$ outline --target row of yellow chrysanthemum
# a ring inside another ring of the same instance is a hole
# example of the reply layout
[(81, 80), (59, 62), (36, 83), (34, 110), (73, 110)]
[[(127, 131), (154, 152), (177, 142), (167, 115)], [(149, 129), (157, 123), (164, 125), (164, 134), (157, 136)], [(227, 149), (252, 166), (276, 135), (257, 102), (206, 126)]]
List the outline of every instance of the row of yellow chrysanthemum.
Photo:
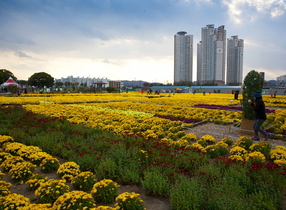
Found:
[[(172, 141), (168, 143), (172, 144), (176, 144), (180, 147), (189, 147), (198, 149), (199, 151), (208, 153), (211, 157), (215, 157), (229, 154), (228, 158), (229, 158), (235, 161), (241, 161), (246, 162), (246, 161), (263, 163), (268, 159), (281, 166), (286, 167), (286, 147), (280, 146), (276, 146), (275, 149), (271, 149), (270, 143), (266, 141), (261, 141), (257, 143), (253, 144), (253, 141), (249, 137), (243, 136), (237, 139), (235, 144), (233, 139), (225, 137), (220, 141), (216, 141), (214, 137), (210, 135), (203, 135), (198, 141), (195, 134), (189, 133), (177, 141)], [(164, 141), (169, 141), (171, 140), (165, 139), (161, 139)], [(189, 143), (193, 141), (193, 143)]]
[[(101, 108), (100, 109), (106, 108), (106, 111), (113, 110), (129, 110), (124, 112), (127, 114), (132, 113), (131, 110), (135, 112), (148, 113), (167, 116), (171, 114), (173, 116), (179, 118), (190, 118), (195, 119), (208, 120), (211, 122), (220, 121), (223, 123), (241, 122), (242, 115), (240, 111), (230, 111), (215, 109), (208, 109), (187, 107), (183, 107), (172, 105), (164, 106), (157, 104), (136, 103), (130, 102), (114, 102), (110, 103), (94, 103), (86, 105), (85, 107), (92, 107), (95, 109)], [(274, 112), (267, 115), (267, 120), (264, 125), (269, 125), (268, 129), (272, 129), (275, 134), (280, 134), (286, 130), (286, 109), (278, 109)]]
[(186, 107), (178, 105), (168, 105), (164, 106), (159, 104), (139, 103), (129, 102), (113, 102), (111, 103), (94, 103), (86, 105), (85, 107), (104, 108), (111, 110), (111, 109), (116, 110), (125, 110), (137, 112), (137, 111), (145, 113), (150, 113), (156, 115), (171, 116), (175, 118), (195, 119), (199, 119), (203, 120), (208, 119), (213, 119), (225, 121), (230, 122), (241, 122), (241, 112), (237, 111), (231, 111), (215, 109), (208, 109), (200, 108)]
[[(178, 94), (174, 95), (177, 97), (161, 97), (154, 99), (150, 99), (146, 97), (138, 97), (138, 94), (109, 94), (91, 95), (89, 94), (85, 96), (79, 95), (68, 96), (64, 95), (53, 95), (54, 99), (49, 99), (52, 97), (36, 97), (35, 101), (46, 98), (52, 102), (54, 101), (59, 102), (67, 100), (71, 102), (78, 101), (84, 102), (85, 101), (109, 101), (113, 99), (112, 101), (122, 101), (119, 103), (114, 102), (112, 103), (97, 103), (95, 107), (100, 108), (108, 107), (117, 110), (125, 110), (125, 114), (130, 114), (136, 115), (138, 111), (141, 112), (141, 116), (145, 111), (145, 115), (149, 116), (151, 112), (153, 114), (170, 115), (170, 112), (174, 117), (183, 118), (201, 119), (203, 120), (208, 119), (212, 121), (237, 122), (241, 122), (241, 112), (219, 110), (197, 109), (188, 106), (200, 103), (209, 104), (226, 104), (227, 101), (231, 101), (228, 94), (213, 94), (212, 97), (203, 97), (200, 95)], [(280, 109), (269, 115), (270, 120), (274, 116), (274, 124), (269, 127), (274, 129), (274, 133), (281, 134), (286, 128), (286, 122), (285, 118), (286, 114), (285, 110)], [(153, 133), (149, 130), (147, 134), (158, 138), (164, 134), (160, 131)], [(142, 103), (123, 102), (122, 98), (129, 99), (126, 101), (136, 101)], [(126, 132), (126, 129), (119, 129), (117, 124), (116, 132)], [(80, 119), (76, 119), (79, 123), (86, 124), (85, 120)], [(110, 125), (106, 124), (106, 130), (112, 129)], [(5, 103), (13, 97), (5, 98)], [(138, 132), (137, 127), (130, 132)], [(275, 120), (278, 118), (283, 118), (285, 121)], [(134, 113), (131, 112), (127, 113), (127, 110), (134, 110)], [(275, 100), (269, 97), (267, 100)], [(280, 99), (285, 102), (286, 98)], [(169, 134), (173, 137), (177, 135)], [(125, 125), (126, 128), (131, 126)], [(140, 129), (144, 131), (144, 127)], [(178, 135), (182, 135), (181, 131)], [(67, 112), (72, 114), (74, 112)], [(28, 97), (22, 97), (23, 99)], [(101, 121), (100, 125), (102, 125)]]
[[(152, 117), (152, 114), (167, 115), (172, 113), (172, 116), (179, 118), (190, 118), (198, 120), (202, 120), (228, 122), (237, 122), (241, 121), (241, 112), (235, 111), (216, 110), (206, 109), (200, 109), (188, 107), (168, 106), (164, 106), (153, 104), (140, 103), (122, 102), (119, 103), (114, 102), (110, 103), (100, 103), (88, 105), (74, 105), (74, 106), (58, 104), (28, 105), (23, 106), (27, 109), (36, 113), (59, 117), (64, 117), (74, 123), (86, 125), (90, 127), (100, 127), (101, 129), (111, 131), (118, 134), (127, 133), (125, 132), (134, 133), (141, 132), (146, 137), (178, 139), (186, 134), (182, 127), (189, 127), (193, 124), (176, 121), (172, 121), (156, 117)], [(270, 130), (272, 127), (275, 134), (280, 134), (286, 130), (286, 110), (279, 109), (269, 115), (266, 124), (270, 125)]]
[[(44, 152), (40, 148), (33, 146), (27, 146), (23, 144), (15, 142), (13, 138), (9, 136), (0, 136), (0, 143), (1, 147), (0, 156), (0, 168), (7, 172), (13, 180), (22, 183), (26, 183), (29, 190), (35, 190), (35, 195), (42, 204), (31, 203), (30, 199), (21, 194), (11, 193), (10, 188), (12, 184), (2, 180), (6, 173), (0, 172), (0, 209), (19, 209), (23, 210), (38, 209), (52, 209), (56, 210), (69, 209), (80, 209), (103, 210), (123, 210), (144, 209), (142, 201), (139, 194), (126, 192), (118, 194), (119, 185), (115, 182), (109, 179), (105, 179), (97, 181), (96, 176), (91, 172), (81, 172), (79, 166), (74, 162), (67, 162), (60, 164), (59, 160)], [(37, 163), (43, 173), (56, 171), (61, 179), (49, 179), (42, 174), (34, 173)], [(96, 207), (96, 202), (111, 203), (116, 202), (115, 207), (103, 206)], [(70, 191), (70, 187), (66, 182), (71, 182), (72, 186), (77, 190)], [(91, 189), (90, 193), (84, 192)]]
[[(57, 117), (64, 117), (69, 121), (74, 123), (81, 124), (91, 127), (100, 127), (101, 129), (111, 131), (117, 134), (130, 133), (136, 133), (140, 132), (144, 137), (163, 138), (167, 138), (175, 140), (180, 138), (186, 134), (183, 128), (184, 127), (192, 126), (192, 124), (179, 121), (173, 121), (161, 118), (148, 116), (147, 114), (139, 116), (137, 111), (113, 112), (108, 109), (105, 110), (98, 107), (90, 106), (85, 107), (55, 104), (47, 104), (43, 105), (25, 105), (24, 108), (30, 111), (40, 114)], [(217, 111), (211, 111), (204, 109), (201, 113), (194, 109), (193, 111), (195, 115), (189, 115), (193, 118), (201, 119), (211, 115), (210, 113), (214, 113)], [(222, 111), (216, 116), (212, 115), (220, 120), (222, 116), (227, 116), (226, 111)], [(183, 113), (186, 111), (182, 110), (180, 111)], [(233, 112), (232, 117), (236, 114)], [(236, 118), (238, 122), (238, 117)]]
[(231, 105), (235, 105), (239, 103), (239, 101), (232, 100), (233, 96), (228, 94), (212, 94), (207, 97), (204, 97), (200, 94), (177, 94), (173, 95), (169, 94), (162, 94), (159, 96), (153, 97), (148, 96), (150, 95), (133, 92), (134, 93), (122, 94), (107, 93), (95, 94), (39, 94), (41, 95), (33, 94), (24, 94), (19, 97), (0, 97), (0, 104), (5, 103), (16, 103), (20, 104), (33, 103), (66, 103), (64, 102), (73, 103), (95, 101), (132, 101), (153, 103), (154, 102), (160, 104), (179, 104), (182, 106), (192, 106), (196, 104), (208, 104)]
[[(240, 104), (240, 100), (233, 100), (233, 94), (208, 94), (205, 96), (202, 94), (193, 94), (189, 93), (179, 94), (169, 94), (163, 93), (158, 96), (152, 96), (135, 92), (131, 93), (131, 92), (127, 94), (109, 93), (98, 93), (94, 94), (90, 93), (86, 94), (23, 94), (19, 97), (0, 97), (0, 104), (13, 103), (23, 104), (30, 103), (66, 103), (64, 102), (73, 103), (95, 101), (132, 101), (153, 103), (154, 102), (160, 104), (178, 104), (181, 106), (192, 106), (198, 104), (227, 105), (226, 106), (232, 105), (236, 105)], [(268, 95), (264, 95), (264, 99), (267, 106), (277, 107), (275, 106), (286, 107), (286, 96), (280, 96), (276, 98), (272, 98)]]
[(270, 121), (271, 123), (270, 127), (268, 128), (272, 128), (276, 134), (280, 134), (284, 131), (286, 130), (286, 109), (278, 109), (273, 113), (271, 113), (267, 115), (267, 120), (265, 121)]

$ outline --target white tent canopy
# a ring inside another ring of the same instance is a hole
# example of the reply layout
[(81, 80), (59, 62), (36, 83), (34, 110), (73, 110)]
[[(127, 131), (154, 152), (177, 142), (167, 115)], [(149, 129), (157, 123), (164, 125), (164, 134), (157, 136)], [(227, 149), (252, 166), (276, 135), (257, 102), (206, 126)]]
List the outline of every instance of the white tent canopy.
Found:
[(12, 77), (9, 77), (9, 78), (6, 82), (1, 85), (3, 87), (10, 85), (15, 85), (19, 86), (19, 84), (14, 81)]

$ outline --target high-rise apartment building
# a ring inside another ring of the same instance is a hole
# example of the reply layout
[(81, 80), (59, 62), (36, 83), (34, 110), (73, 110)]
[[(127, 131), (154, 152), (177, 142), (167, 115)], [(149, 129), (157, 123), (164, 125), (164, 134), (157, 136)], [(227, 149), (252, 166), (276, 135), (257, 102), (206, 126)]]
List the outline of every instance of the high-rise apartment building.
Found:
[(244, 40), (242, 39), (238, 39), (238, 36), (230, 36), (232, 37), (227, 39), (227, 81), (226, 79), (228, 85), (231, 84), (236, 84), (241, 85), (243, 80), (243, 56), (244, 44)]
[(192, 76), (193, 56), (193, 35), (187, 35), (187, 32), (183, 31), (181, 31), (174, 35), (174, 84), (183, 83), (191, 83), (192, 81)]
[(217, 28), (215, 28), (213, 24), (209, 24), (211, 25), (207, 25), (201, 29), (201, 41), (197, 45), (197, 82), (201, 84), (210, 83), (221, 85), (225, 85), (225, 68), (226, 46), (226, 31), (223, 25)]
[(282, 76), (277, 77), (277, 84), (279, 85), (284, 84), (285, 87), (286, 81), (286, 75), (282, 75)]

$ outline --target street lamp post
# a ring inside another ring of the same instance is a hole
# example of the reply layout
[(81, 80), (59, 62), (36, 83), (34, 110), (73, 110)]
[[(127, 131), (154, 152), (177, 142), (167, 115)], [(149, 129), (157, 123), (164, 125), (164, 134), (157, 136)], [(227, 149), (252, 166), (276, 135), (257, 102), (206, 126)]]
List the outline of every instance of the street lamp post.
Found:
[[(4, 84), (4, 71), (5, 70), (1, 69), (2, 73), (1, 75), (2, 77), (2, 82), (3, 80), (2, 84)], [(1, 93), (3, 93), (3, 89), (4, 89), (2, 85), (1, 87)]]

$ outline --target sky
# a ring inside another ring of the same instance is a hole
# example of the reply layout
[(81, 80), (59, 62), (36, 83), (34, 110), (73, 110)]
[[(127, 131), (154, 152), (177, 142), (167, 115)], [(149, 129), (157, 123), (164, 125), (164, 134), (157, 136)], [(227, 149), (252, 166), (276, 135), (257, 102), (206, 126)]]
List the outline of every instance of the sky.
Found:
[(76, 77), (107, 78), (111, 80), (140, 80), (151, 82), (172, 83), (174, 79), (174, 35), (180, 31), (185, 31), (194, 37), (193, 66), (193, 81), (196, 81), (196, 47), (201, 38), (201, 28), (213, 23), (216, 28), (224, 24), (228, 39), (235, 34), (244, 41), (244, 56), (243, 77), (252, 70), (265, 73), (265, 80), (276, 80), (277, 76), (286, 75), (286, 0), (0, 0), (0, 69), (8, 69), (20, 80), (28, 80), (34, 73), (46, 72), (56, 79), (72, 76)]

